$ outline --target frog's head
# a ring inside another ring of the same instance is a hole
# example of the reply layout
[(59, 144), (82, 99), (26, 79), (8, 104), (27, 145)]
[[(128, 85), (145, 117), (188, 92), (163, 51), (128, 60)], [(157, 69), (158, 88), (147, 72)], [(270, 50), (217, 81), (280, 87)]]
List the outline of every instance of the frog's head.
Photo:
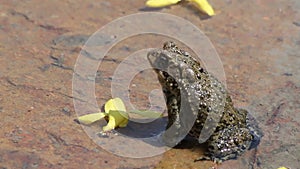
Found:
[(163, 49), (155, 49), (149, 52), (147, 56), (149, 62), (152, 67), (158, 74), (160, 76), (164, 78), (168, 77), (169, 75), (173, 77), (176, 81), (179, 79), (190, 79), (192, 83), (195, 78), (195, 74), (192, 69), (186, 62), (188, 56), (187, 52), (178, 49), (174, 42), (166, 42)]
[(168, 67), (170, 67), (170, 65), (176, 65), (176, 61), (175, 63), (173, 56), (170, 52), (163, 50), (159, 49), (155, 49), (155, 50), (150, 51), (147, 56), (149, 62), (154, 69), (158, 69), (163, 71), (167, 71)]
[(171, 66), (178, 66), (179, 62), (183, 59), (179, 59), (180, 55), (174, 51), (178, 50), (178, 49), (175, 43), (170, 41), (164, 43), (163, 49), (155, 49), (149, 52), (147, 56), (149, 62), (154, 69), (159, 69), (165, 71)]
[(155, 49), (155, 50), (150, 51), (147, 56), (149, 62), (152, 68), (154, 69), (158, 76), (160, 80), (166, 80), (172, 77), (173, 80), (171, 81), (174, 81), (174, 79), (178, 79), (181, 78), (181, 70), (179, 65), (180, 63), (178, 62), (176, 54), (166, 50), (159, 49)]

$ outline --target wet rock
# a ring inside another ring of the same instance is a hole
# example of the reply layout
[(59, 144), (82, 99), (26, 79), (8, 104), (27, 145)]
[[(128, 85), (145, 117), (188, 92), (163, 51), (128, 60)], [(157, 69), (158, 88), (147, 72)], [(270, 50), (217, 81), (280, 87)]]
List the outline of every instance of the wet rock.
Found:
[(62, 110), (62, 111), (65, 115), (70, 116), (71, 114), (71, 112), (69, 108), (68, 107), (64, 107)]
[(38, 67), (42, 72), (43, 72), (47, 71), (50, 67), (50, 64), (45, 64), (45, 65)]
[(289, 72), (282, 74), (285, 76), (293, 76), (293, 74), (291, 73), (287, 73)]
[(87, 41), (90, 36), (88, 35), (62, 35), (57, 37), (52, 41), (54, 45), (60, 45), (69, 47), (70, 46), (79, 46), (84, 45), (86, 41)]
[(292, 23), (296, 26), (300, 27), (300, 21), (295, 21)]

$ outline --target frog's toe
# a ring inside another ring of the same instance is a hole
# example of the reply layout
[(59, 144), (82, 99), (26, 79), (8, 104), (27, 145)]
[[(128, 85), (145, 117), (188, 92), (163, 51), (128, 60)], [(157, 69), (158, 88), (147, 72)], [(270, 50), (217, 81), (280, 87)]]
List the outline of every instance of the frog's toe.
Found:
[(208, 156), (209, 155), (206, 155), (202, 156), (194, 160), (194, 162), (201, 161), (213, 161), (215, 163), (220, 164), (224, 161), (222, 159)]
[(209, 161), (212, 159), (208, 156), (201, 156), (197, 158), (193, 161), (195, 162), (200, 161)]

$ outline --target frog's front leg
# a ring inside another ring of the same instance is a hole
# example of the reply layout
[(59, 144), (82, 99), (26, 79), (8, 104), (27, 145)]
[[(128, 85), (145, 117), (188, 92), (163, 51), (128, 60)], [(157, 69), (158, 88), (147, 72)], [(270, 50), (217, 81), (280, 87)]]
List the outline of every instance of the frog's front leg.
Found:
[(197, 161), (202, 160), (211, 160), (215, 162), (219, 163), (225, 160), (231, 159), (235, 159), (238, 155), (242, 153), (250, 147), (253, 137), (250, 132), (249, 129), (245, 128), (240, 128), (237, 126), (230, 126), (214, 133), (207, 142), (208, 144), (208, 151), (204, 157), (199, 157), (201, 158), (196, 159)]
[(164, 133), (162, 137), (163, 141), (166, 145), (170, 147), (174, 147), (176, 145), (183, 139), (181, 136), (180, 132), (182, 125), (181, 126), (180, 115), (180, 107), (178, 104), (178, 97), (174, 96), (169, 96), (167, 97), (168, 115), (168, 122), (165, 133)]

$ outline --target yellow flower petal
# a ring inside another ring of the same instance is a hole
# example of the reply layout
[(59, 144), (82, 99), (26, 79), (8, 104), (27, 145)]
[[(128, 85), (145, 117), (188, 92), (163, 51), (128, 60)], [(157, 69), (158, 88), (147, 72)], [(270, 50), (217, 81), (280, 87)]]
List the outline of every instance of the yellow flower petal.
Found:
[(85, 115), (78, 117), (78, 121), (82, 124), (88, 125), (97, 121), (105, 117), (106, 115), (107, 114), (103, 113), (99, 112), (101, 113), (94, 113)]
[[(108, 121), (107, 125), (103, 127), (103, 131), (109, 131), (114, 129), (117, 127), (126, 127), (128, 123), (129, 116), (126, 110), (125, 106), (123, 102), (120, 98), (115, 98), (107, 101), (104, 107), (105, 111), (105, 113), (97, 113), (89, 114), (82, 116), (78, 117), (78, 121), (83, 124), (87, 125), (99, 120), (105, 117), (106, 116), (108, 116)], [(133, 113), (146, 117), (153, 118), (157, 118), (162, 117), (162, 113), (157, 112), (153, 111), (134, 110), (129, 113)]]
[(146, 110), (131, 110), (130, 113), (132, 113), (140, 115), (144, 117), (153, 118), (159, 118), (163, 116), (163, 114), (159, 112)]
[(277, 169), (289, 169), (285, 167), (284, 167), (280, 167)]
[(200, 10), (204, 12), (210, 16), (216, 15), (215, 14), (215, 13), (212, 7), (207, 1), (208, 0), (189, 0), (189, 1), (193, 2), (197, 5)]
[(149, 0), (146, 2), (146, 6), (151, 7), (163, 7), (175, 4), (179, 2), (180, 1), (182, 0)]
[(113, 99), (109, 99), (111, 100), (107, 101), (104, 107), (106, 113), (109, 113), (109, 111), (114, 110), (116, 110), (126, 112), (126, 110), (125, 106), (123, 102), (120, 98), (115, 98)]
[(123, 111), (114, 110), (110, 110), (108, 113), (109, 120), (107, 125), (103, 127), (103, 131), (108, 131), (116, 128), (117, 127), (126, 127), (126, 126), (128, 122), (128, 118), (129, 118), (127, 113)]

